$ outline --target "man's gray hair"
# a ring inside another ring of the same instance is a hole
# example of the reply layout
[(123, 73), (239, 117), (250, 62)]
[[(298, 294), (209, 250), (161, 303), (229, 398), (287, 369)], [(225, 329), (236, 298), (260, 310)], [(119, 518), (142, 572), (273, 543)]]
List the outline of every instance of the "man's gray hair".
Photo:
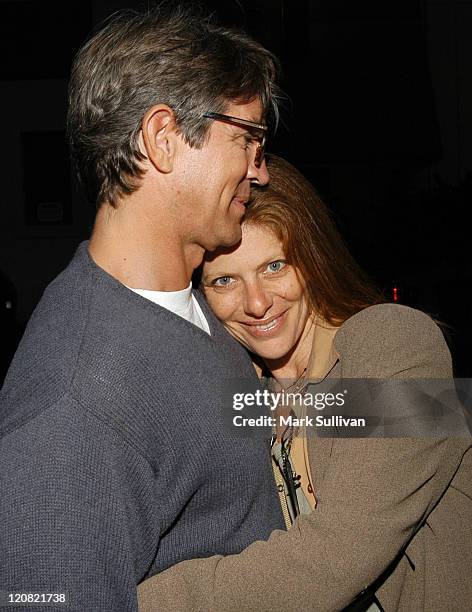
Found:
[(138, 148), (138, 138), (144, 114), (155, 104), (164, 103), (173, 109), (178, 128), (189, 146), (200, 148), (204, 144), (211, 121), (202, 117), (206, 111), (224, 112), (230, 102), (249, 102), (259, 96), (265, 113), (278, 118), (277, 102), (278, 90), (275, 83), (278, 70), (277, 60), (269, 51), (243, 33), (217, 26), (208, 18), (191, 9), (179, 6), (168, 9), (162, 5), (144, 14), (127, 10), (113, 15), (104, 25), (79, 51), (73, 63), (69, 91), (68, 132), (72, 156), (88, 198), (98, 206), (105, 201), (115, 206), (121, 197), (131, 193), (139, 187), (143, 172), (139, 162), (145, 158)]

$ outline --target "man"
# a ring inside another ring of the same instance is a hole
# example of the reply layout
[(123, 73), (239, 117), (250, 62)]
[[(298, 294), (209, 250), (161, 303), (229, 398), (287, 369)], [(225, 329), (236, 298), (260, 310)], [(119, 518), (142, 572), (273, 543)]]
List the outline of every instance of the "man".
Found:
[(82, 184), (99, 209), (90, 243), (82, 244), (68, 268), (48, 287), (29, 324), (2, 389), (1, 448), (2, 483), (0, 509), (3, 538), (0, 559), (0, 581), (5, 601), (33, 602), (30, 595), (69, 610), (136, 610), (136, 585), (145, 578), (186, 558), (238, 552), (256, 539), (264, 539), (283, 522), (273, 484), (268, 449), (260, 441), (232, 434), (222, 420), (224, 380), (235, 375), (255, 377), (248, 355), (225, 332), (202, 301), (191, 293), (190, 279), (205, 250), (237, 243), (252, 181), (263, 185), (269, 179), (263, 158), (266, 114), (274, 110), (275, 62), (270, 53), (244, 35), (224, 30), (179, 9), (170, 12), (126, 13), (112, 19), (78, 52), (71, 75), (68, 124), (72, 152)]

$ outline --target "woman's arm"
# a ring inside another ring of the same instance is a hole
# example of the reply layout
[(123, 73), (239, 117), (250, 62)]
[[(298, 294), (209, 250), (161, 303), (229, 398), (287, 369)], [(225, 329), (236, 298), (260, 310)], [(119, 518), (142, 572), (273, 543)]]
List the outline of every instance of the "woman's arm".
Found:
[[(392, 439), (336, 439), (331, 443), (325, 439), (313, 439), (322, 453), (325, 444), (330, 444), (330, 455), (323, 481), (317, 491), (318, 506), (313, 513), (299, 518), (289, 532), (274, 532), (268, 542), (256, 542), (238, 555), (186, 561), (141, 584), (138, 590), (141, 611), (200, 611), (211, 612), (289, 610), (339, 610), (346, 606), (366, 587), (381, 575), (408, 543), (447, 487), (471, 441), (466, 440), (396, 438)], [(441, 333), (429, 317), (406, 308), (385, 305), (368, 309), (340, 335), (338, 349), (345, 353), (343, 376), (394, 377), (442, 377), (450, 375), (450, 356)], [(349, 372), (349, 360), (355, 363)]]

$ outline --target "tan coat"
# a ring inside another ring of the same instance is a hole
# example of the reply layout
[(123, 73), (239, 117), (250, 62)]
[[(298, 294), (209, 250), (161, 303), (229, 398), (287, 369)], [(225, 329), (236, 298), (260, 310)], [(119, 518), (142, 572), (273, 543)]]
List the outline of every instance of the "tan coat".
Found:
[[(207, 612), (335, 611), (343, 609), (366, 587), (374, 582), (378, 599), (386, 611), (468, 611), (472, 609), (472, 443), (470, 439), (363, 439), (309, 438), (308, 443), (314, 487), (318, 503), (314, 513), (300, 517), (288, 532), (275, 531), (267, 542), (256, 542), (238, 555), (185, 561), (141, 584), (138, 589), (140, 612), (183, 612), (198, 611)], [(368, 308), (345, 322), (337, 332), (333, 345), (340, 358), (329, 376), (346, 378), (379, 377), (439, 378), (452, 376), (450, 355), (439, 328), (425, 315), (409, 308), (393, 305), (381, 305)]]

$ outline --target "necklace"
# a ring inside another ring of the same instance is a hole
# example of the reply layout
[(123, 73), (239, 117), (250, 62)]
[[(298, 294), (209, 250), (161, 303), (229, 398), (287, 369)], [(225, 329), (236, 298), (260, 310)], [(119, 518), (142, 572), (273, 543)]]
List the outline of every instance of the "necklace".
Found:
[[(314, 357), (312, 348), (309, 355), (307, 364), (299, 376), (294, 382), (284, 389), (286, 392), (297, 393), (303, 392), (307, 386), (306, 374), (309, 368), (311, 368), (313, 359)], [(317, 313), (313, 322), (314, 331), (313, 334), (312, 345), (313, 345), (316, 329), (318, 317)]]
[(305, 385), (305, 375), (307, 371), (307, 367), (305, 367), (299, 377), (290, 385), (284, 388), (285, 391), (293, 391), (298, 392), (302, 390)]

